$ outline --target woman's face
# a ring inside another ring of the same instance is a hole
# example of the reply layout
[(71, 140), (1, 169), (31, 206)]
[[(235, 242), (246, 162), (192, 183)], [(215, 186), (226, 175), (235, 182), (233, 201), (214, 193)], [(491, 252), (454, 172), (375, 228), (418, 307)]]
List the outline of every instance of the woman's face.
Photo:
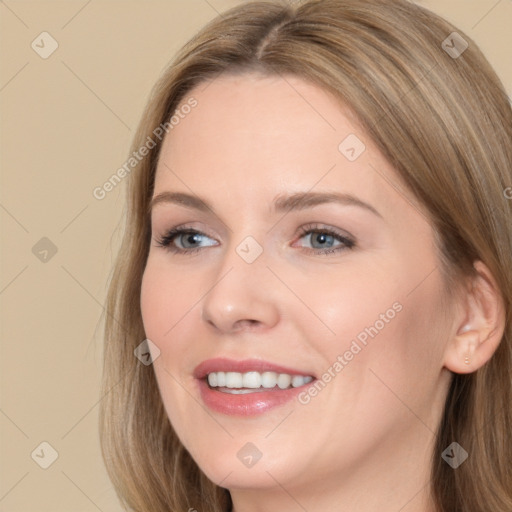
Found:
[[(431, 226), (392, 169), (365, 134), (324, 90), (295, 77), (266, 77), (248, 73), (240, 76), (224, 75), (191, 91), (182, 105), (192, 96), (198, 104), (185, 109), (164, 140), (156, 175), (154, 194), (162, 199), (154, 204), (151, 218), (152, 240), (141, 289), (141, 305), (146, 336), (161, 351), (153, 365), (165, 409), (178, 437), (211, 481), (231, 489), (279, 488), (297, 492), (316, 480), (327, 487), (329, 480), (348, 483), (358, 478), (385, 477), (396, 483), (396, 470), (418, 480), (418, 491), (428, 480), (427, 474), (417, 477), (418, 467), (427, 466), (435, 430), (443, 407), (450, 374), (442, 365), (450, 328), (443, 305), (443, 289)], [(168, 247), (157, 245), (174, 228), (187, 229), (184, 234), (167, 237)], [(217, 387), (210, 390), (205, 372)], [(165, 199), (164, 193), (183, 194)]]

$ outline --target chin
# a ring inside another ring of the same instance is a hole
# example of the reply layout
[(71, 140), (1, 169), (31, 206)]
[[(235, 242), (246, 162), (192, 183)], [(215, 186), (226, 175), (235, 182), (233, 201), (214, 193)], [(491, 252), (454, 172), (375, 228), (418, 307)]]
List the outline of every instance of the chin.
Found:
[(284, 483), (295, 477), (292, 473), (297, 473), (298, 466), (295, 460), (293, 466), (293, 472), (290, 463), (283, 460), (277, 460), (269, 455), (266, 459), (264, 452), (258, 455), (256, 447), (250, 443), (239, 443), (232, 440), (233, 447), (229, 450), (224, 450), (206, 455), (204, 451), (200, 456), (193, 456), (200, 469), (212, 482), (221, 487), (230, 488), (262, 489), (275, 487), (278, 483)]

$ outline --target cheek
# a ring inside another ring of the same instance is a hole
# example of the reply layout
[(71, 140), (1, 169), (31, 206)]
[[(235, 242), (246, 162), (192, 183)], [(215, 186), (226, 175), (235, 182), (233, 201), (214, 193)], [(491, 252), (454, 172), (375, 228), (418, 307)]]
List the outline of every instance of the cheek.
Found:
[(359, 345), (361, 349), (343, 372), (356, 384), (353, 388), (355, 401), (384, 409), (398, 407), (397, 414), (406, 418), (410, 416), (410, 410), (421, 411), (426, 420), (429, 414), (430, 403), (435, 395), (442, 369), (442, 357), (445, 343), (446, 331), (440, 306), (440, 290), (438, 280), (434, 276), (431, 281), (425, 282), (423, 286), (410, 293), (406, 285), (400, 293), (383, 293), (378, 296), (374, 295), (369, 302), (360, 302), (361, 311), (352, 305), (352, 331), (342, 343), (348, 348)]
[(143, 275), (141, 286), (141, 309), (145, 335), (158, 346), (161, 355), (155, 363), (155, 371), (159, 380), (163, 377), (166, 381), (169, 380), (170, 388), (166, 384), (166, 389), (175, 388), (172, 384), (173, 380), (166, 371), (178, 379), (189, 378), (191, 369), (185, 362), (189, 360), (191, 345), (191, 336), (197, 340), (194, 334), (200, 322), (200, 299), (206, 292), (208, 288), (206, 278), (199, 272), (185, 272), (178, 267), (172, 268), (164, 261), (159, 261), (166, 258), (156, 255), (149, 259)]
[(141, 309), (145, 334), (160, 350), (159, 356), (152, 365), (160, 392), (161, 398), (168, 417), (183, 444), (187, 444), (186, 431), (183, 422), (194, 403), (185, 391), (183, 386), (186, 370), (179, 362), (184, 360), (184, 355), (187, 347), (185, 342), (180, 344), (178, 334), (189, 319), (191, 313), (190, 309), (197, 300), (197, 289), (192, 282), (190, 286), (185, 286), (175, 274), (154, 261), (149, 260), (143, 275), (141, 286)]
[(149, 260), (143, 275), (141, 287), (141, 311), (146, 335), (149, 339), (162, 340), (167, 339), (174, 328), (187, 313), (197, 300), (200, 289), (192, 276), (185, 279), (182, 273), (181, 278), (177, 272), (172, 272), (157, 262)]
[(391, 261), (374, 267), (367, 265), (364, 272), (340, 272), (336, 278), (318, 275), (316, 279), (303, 277), (301, 282), (296, 282), (295, 292), (304, 299), (311, 311), (305, 311), (301, 322), (306, 326), (308, 337), (322, 353), (327, 369), (338, 363), (330, 372), (345, 376), (338, 380), (340, 399), (346, 399), (345, 392), (350, 387), (352, 401), (374, 403), (378, 400), (397, 400), (393, 392), (409, 403), (417, 403), (433, 392), (442, 367), (442, 357), (446, 334), (440, 302), (442, 291), (439, 273), (435, 272), (417, 288), (412, 284), (423, 281), (425, 271)]
[(165, 311), (173, 312), (172, 303), (172, 294), (165, 294), (166, 283), (160, 274), (154, 270), (149, 262), (145, 270), (143, 275), (141, 287), (141, 312), (146, 336), (159, 345), (158, 340), (169, 326), (168, 323), (169, 318), (166, 317)]
[(293, 289), (297, 296), (302, 299), (306, 307), (302, 306), (301, 315), (295, 319), (310, 326), (309, 335), (324, 347), (322, 351), (335, 355), (350, 348), (352, 340), (357, 339), (362, 346), (376, 334), (389, 330), (388, 326), (399, 316), (400, 302), (400, 285), (386, 277), (390, 273), (382, 268), (372, 268), (369, 263), (363, 271), (348, 263), (336, 269), (329, 269), (316, 275), (303, 274), (301, 277), (295, 276)]

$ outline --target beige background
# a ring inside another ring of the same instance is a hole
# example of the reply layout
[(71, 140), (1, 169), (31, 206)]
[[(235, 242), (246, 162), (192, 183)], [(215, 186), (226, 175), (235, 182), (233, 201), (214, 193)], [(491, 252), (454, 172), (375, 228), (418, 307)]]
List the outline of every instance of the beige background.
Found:
[[(102, 346), (100, 317), (105, 299), (107, 279), (119, 238), (116, 230), (121, 214), (124, 189), (122, 183), (100, 201), (92, 197), (93, 188), (100, 186), (124, 163), (134, 131), (152, 84), (177, 49), (218, 12), (241, 2), (234, 0), (110, 1), (103, 0), (46, 2), (6, 0), (0, 3), (1, 65), (0, 74), (2, 183), (0, 202), (2, 241), (0, 292), (2, 320), (0, 420), (1, 446), (0, 512), (116, 512), (121, 510), (100, 458), (97, 428)], [(421, 3), (450, 19), (480, 45), (512, 93), (512, 0), (428, 0)], [(48, 31), (60, 46), (48, 59), (42, 59), (30, 46), (42, 31)], [(35, 460), (43, 460), (40, 443), (46, 440), (59, 454), (49, 469), (42, 469), (30, 456), (36, 448)], [(51, 240), (58, 252), (36, 256), (32, 247), (45, 250), (43, 236)]]

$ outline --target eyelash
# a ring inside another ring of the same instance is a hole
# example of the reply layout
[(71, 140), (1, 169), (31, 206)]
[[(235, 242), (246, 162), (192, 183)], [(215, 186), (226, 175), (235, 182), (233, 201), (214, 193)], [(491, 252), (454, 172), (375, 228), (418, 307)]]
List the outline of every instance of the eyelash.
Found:
[[(355, 247), (355, 242), (351, 238), (344, 235), (331, 228), (325, 228), (321, 227), (317, 224), (309, 224), (300, 228), (299, 235), (299, 239), (308, 234), (325, 234), (332, 236), (343, 244), (327, 249), (301, 248), (308, 252), (314, 252), (315, 254), (326, 255), (353, 248)], [(181, 249), (171, 244), (177, 236), (187, 234), (191, 235), (196, 234), (209, 236), (199, 231), (183, 226), (171, 229), (163, 236), (156, 240), (157, 246), (161, 247), (170, 252), (180, 254), (187, 254), (196, 253), (206, 247), (200, 247), (185, 249)]]

